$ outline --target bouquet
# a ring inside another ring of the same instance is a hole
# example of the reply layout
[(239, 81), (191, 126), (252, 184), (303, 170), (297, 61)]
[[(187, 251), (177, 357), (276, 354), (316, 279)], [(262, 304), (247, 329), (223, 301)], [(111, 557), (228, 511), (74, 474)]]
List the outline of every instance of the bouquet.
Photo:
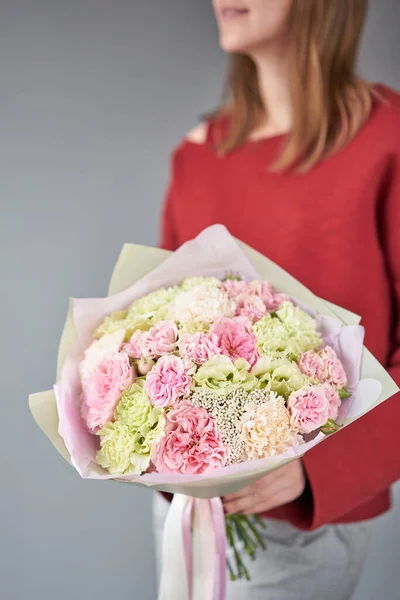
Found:
[[(31, 408), (39, 424), (82, 477), (108, 479), (146, 485), (176, 494), (166, 524), (163, 572), (159, 598), (194, 598), (198, 587), (202, 586), (201, 598), (224, 599), (227, 540), (233, 549), (236, 564), (227, 563), (231, 578), (248, 577), (245, 561), (235, 545), (239, 539), (250, 558), (263, 543), (261, 528), (265, 525), (258, 517), (232, 516), (224, 518), (220, 496), (240, 489), (272, 469), (298, 457), (397, 391), (396, 385), (363, 346), (364, 332), (356, 316), (322, 301), (273, 264), (250, 249), (239, 245), (222, 226), (213, 226), (166, 259), (163, 251), (126, 246), (120, 258), (107, 299), (73, 300), (60, 348), (58, 381), (53, 393), (31, 396)], [(187, 578), (175, 577), (180, 557), (184, 563)], [(140, 260), (143, 272), (135, 272)], [(201, 570), (207, 570), (209, 577), (202, 577)]]

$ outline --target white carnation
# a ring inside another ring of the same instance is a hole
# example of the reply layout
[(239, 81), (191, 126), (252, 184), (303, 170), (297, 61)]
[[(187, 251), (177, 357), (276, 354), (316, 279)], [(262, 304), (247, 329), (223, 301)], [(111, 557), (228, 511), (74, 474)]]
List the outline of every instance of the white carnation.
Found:
[(200, 321), (206, 323), (211, 323), (219, 317), (233, 317), (235, 313), (235, 303), (220, 289), (207, 285), (202, 285), (177, 295), (170, 304), (168, 314), (168, 318), (176, 321), (182, 324), (192, 321)]

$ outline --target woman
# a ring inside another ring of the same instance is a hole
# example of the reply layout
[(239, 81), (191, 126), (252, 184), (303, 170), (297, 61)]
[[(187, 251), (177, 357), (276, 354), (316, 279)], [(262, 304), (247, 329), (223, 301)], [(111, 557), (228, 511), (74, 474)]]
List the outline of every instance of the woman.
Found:
[[(211, 224), (224, 223), (233, 234), (285, 268), (318, 295), (362, 315), (367, 334), (366, 345), (400, 382), (400, 328), (398, 323), (400, 288), (400, 95), (382, 86), (370, 86), (355, 74), (354, 67), (366, 10), (367, 0), (213, 0), (223, 49), (233, 55), (227, 102), (214, 116), (191, 132), (175, 152), (171, 185), (164, 208), (162, 246), (173, 250)], [(262, 513), (268, 520), (268, 550), (251, 566), (252, 583), (230, 583), (228, 598), (296, 600), (350, 599), (359, 578), (367, 545), (370, 520), (390, 508), (388, 487), (400, 477), (400, 457), (396, 429), (400, 419), (400, 400), (398, 395), (300, 459), (223, 501), (228, 513)], [(167, 503), (160, 497), (156, 501), (156, 527), (159, 532)]]

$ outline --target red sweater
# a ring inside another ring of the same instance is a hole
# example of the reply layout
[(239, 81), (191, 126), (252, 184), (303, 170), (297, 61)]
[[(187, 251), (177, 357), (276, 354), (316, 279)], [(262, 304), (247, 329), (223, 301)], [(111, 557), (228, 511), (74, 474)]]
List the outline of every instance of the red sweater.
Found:
[[(359, 314), (366, 329), (366, 345), (381, 363), (385, 365), (395, 380), (400, 384), (400, 95), (382, 86), (376, 86), (385, 101), (377, 102), (367, 123), (353, 141), (341, 152), (323, 161), (307, 174), (275, 174), (268, 171), (267, 166), (280, 149), (284, 139), (277, 137), (256, 142), (249, 141), (222, 159), (213, 150), (212, 140), (218, 123), (209, 124), (207, 143), (199, 144), (185, 140), (174, 152), (171, 181), (163, 212), (162, 247), (173, 250), (208, 226), (223, 223), (232, 234), (274, 261), (311, 289), (317, 295)], [(303, 459), (311, 493), (270, 513), (269, 517), (287, 521), (302, 529), (314, 529), (326, 523), (359, 521), (377, 516), (389, 508), (390, 502), (388, 487), (400, 478), (400, 395), (396, 395), (338, 434), (307, 453)]]

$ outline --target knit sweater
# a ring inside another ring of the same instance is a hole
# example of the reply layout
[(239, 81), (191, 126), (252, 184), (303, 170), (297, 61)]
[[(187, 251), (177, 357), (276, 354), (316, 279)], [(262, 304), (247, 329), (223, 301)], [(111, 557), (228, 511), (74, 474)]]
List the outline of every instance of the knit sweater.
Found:
[[(365, 344), (399, 384), (400, 382), (400, 95), (384, 86), (376, 86), (382, 99), (376, 101), (369, 119), (354, 139), (340, 152), (324, 160), (306, 174), (269, 172), (268, 166), (282, 148), (284, 136), (248, 142), (221, 158), (215, 153), (213, 141), (225, 124), (220, 121), (209, 122), (206, 142), (202, 145), (185, 139), (173, 154), (171, 179), (163, 211), (161, 246), (172, 251), (208, 226), (223, 223), (232, 234), (274, 261), (321, 297), (361, 315), (366, 332)], [(268, 513), (268, 517), (287, 521), (302, 529), (314, 529), (327, 523), (350, 522), (372, 518), (387, 510), (390, 504), (389, 486), (400, 478), (400, 395), (396, 395), (309, 452), (302, 458), (308, 481), (308, 491), (297, 500)]]

